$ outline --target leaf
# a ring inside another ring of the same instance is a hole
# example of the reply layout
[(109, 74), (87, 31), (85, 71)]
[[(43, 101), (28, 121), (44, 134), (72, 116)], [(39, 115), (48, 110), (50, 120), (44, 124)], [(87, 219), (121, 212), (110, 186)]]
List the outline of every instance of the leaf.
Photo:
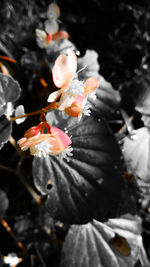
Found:
[(149, 74), (150, 76), (149, 70), (145, 75), (143, 72), (142, 79), (138, 79), (135, 85), (136, 85), (135, 94), (135, 110), (136, 110), (141, 113), (144, 114), (150, 115), (150, 104), (149, 106), (150, 100), (150, 79)]
[(99, 76), (99, 87), (96, 91), (96, 99), (93, 100), (89, 94), (88, 102), (92, 105), (92, 109), (98, 113), (101, 114), (101, 113), (107, 117), (109, 118), (113, 115), (114, 116), (115, 111), (118, 109), (121, 101), (121, 98), (119, 92), (112, 87), (111, 83), (107, 82), (103, 76)]
[[(61, 256), (61, 262), (60, 267), (91, 267), (95, 266), (100, 267), (129, 267), (127, 266), (134, 267), (138, 259), (141, 263), (142, 267), (149, 267), (149, 262), (144, 249), (141, 236), (137, 229), (137, 234), (123, 227), (125, 223), (127, 227), (133, 223), (134, 227), (136, 219), (132, 220), (116, 218), (114, 222), (112, 218), (112, 220), (105, 223), (102, 223), (96, 220), (90, 223), (82, 225), (75, 225), (71, 226), (63, 244)], [(119, 244), (116, 250), (116, 242), (111, 240), (116, 240), (116, 235), (120, 245), (119, 250), (118, 249)], [(115, 226), (115, 222), (117, 222), (116, 228)], [(119, 223), (119, 229), (117, 228)], [(121, 245), (123, 249), (120, 249)]]
[(11, 135), (12, 129), (12, 125), (9, 120), (4, 116), (6, 115), (4, 115), (0, 117), (0, 149), (2, 148), (4, 144), (8, 141)]
[(144, 181), (149, 183), (150, 181), (150, 157), (149, 159), (150, 153), (149, 154), (150, 148), (150, 129), (146, 127), (142, 127), (132, 132), (133, 134), (124, 138), (123, 147), (123, 151), (124, 157), (127, 167), (128, 172), (139, 177)]
[(96, 51), (87, 49), (85, 55), (83, 57), (79, 57), (78, 60), (78, 70), (80, 70), (84, 68), (86, 68), (80, 72), (79, 73), (79, 79), (82, 79), (86, 77), (87, 78), (94, 76), (98, 76), (99, 70), (100, 70), (100, 66), (98, 60), (98, 53)]
[(13, 58), (13, 57), (11, 53), (1, 41), (0, 42), (0, 50), (9, 57), (12, 58)]
[(7, 195), (1, 188), (0, 191), (0, 217), (2, 217), (5, 213), (9, 206), (9, 201), (7, 197)]
[[(121, 156), (120, 151), (113, 134), (103, 120), (95, 116), (92, 118), (87, 118), (67, 129), (69, 133), (72, 137), (73, 157), (68, 158), (69, 162), (65, 159), (61, 160), (56, 156), (51, 156), (44, 158), (35, 157), (33, 161), (33, 174), (35, 186), (44, 194), (48, 194), (48, 198), (46, 204), (48, 210), (52, 217), (68, 223), (80, 223), (88, 221), (95, 216), (99, 215), (101, 219), (108, 218), (108, 216), (113, 216), (118, 212), (118, 208), (120, 204), (123, 190), (125, 185), (125, 180), (122, 176), (123, 172), (122, 169)], [(71, 125), (72, 119), (68, 120)]]
[(5, 75), (1, 73), (0, 74), (0, 115), (3, 115), (5, 113), (7, 104), (9, 102), (15, 102), (20, 96), (21, 89), (19, 83), (10, 76), (9, 75)]
[(83, 71), (79, 71), (78, 76), (80, 80), (85, 80), (90, 77), (97, 77), (99, 81), (99, 87), (96, 91), (96, 99), (93, 99), (89, 94), (88, 101), (92, 107), (97, 113), (101, 114), (101, 113), (107, 117), (109, 117), (115, 113), (119, 106), (121, 101), (121, 98), (119, 92), (113, 88), (113, 86), (101, 75), (99, 73), (100, 68), (98, 60), (98, 54), (96, 51), (92, 50), (86, 50), (86, 52), (84, 56), (78, 59), (78, 70), (82, 70)]

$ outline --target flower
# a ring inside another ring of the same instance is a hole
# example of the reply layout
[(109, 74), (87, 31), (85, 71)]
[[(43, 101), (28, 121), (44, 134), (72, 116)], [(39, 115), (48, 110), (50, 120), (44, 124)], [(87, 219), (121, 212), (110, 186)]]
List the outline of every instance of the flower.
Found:
[(47, 34), (45, 31), (38, 29), (36, 29), (35, 32), (36, 36), (36, 40), (39, 47), (43, 49), (44, 48), (46, 48), (52, 44), (52, 36), (51, 34)]
[[(22, 151), (29, 149), (32, 156), (33, 155), (39, 157), (45, 157), (49, 154), (50, 155), (58, 155), (62, 153), (64, 151), (68, 151), (72, 142), (68, 135), (61, 130), (53, 126), (51, 127), (47, 122), (43, 122), (38, 125), (33, 127), (32, 127), (25, 132), (24, 137), (17, 141)], [(45, 125), (49, 133), (42, 133), (44, 130)]]
[(48, 8), (47, 15), (47, 20), (44, 22), (45, 30), (36, 29), (35, 34), (36, 32), (36, 40), (39, 47), (43, 49), (43, 48), (47, 48), (57, 43), (62, 39), (67, 39), (69, 38), (69, 34), (65, 31), (63, 30), (59, 31), (59, 27), (58, 20), (57, 20), (60, 15), (60, 11), (59, 7), (55, 3), (51, 3)]
[(57, 43), (62, 39), (67, 39), (69, 38), (69, 34), (65, 31), (64, 30), (57, 32), (56, 32), (53, 34), (48, 33), (43, 30), (39, 29), (36, 29), (35, 32), (36, 36), (36, 40), (39, 47), (43, 49), (47, 48), (51, 46), (55, 45), (55, 43)]
[(96, 90), (99, 86), (99, 82), (97, 78), (98, 77), (92, 77), (88, 78), (85, 82), (83, 81), (79, 81), (77, 78), (77, 72), (76, 74), (77, 66), (77, 58), (73, 50), (69, 49), (68, 50), (68, 54), (67, 56), (63, 54), (59, 56), (56, 60), (53, 68), (52, 71), (53, 80), (56, 87), (60, 88), (59, 90), (54, 92), (50, 94), (47, 101), (52, 102), (57, 101), (58, 97), (60, 99), (57, 104), (58, 104), (58, 109), (67, 111), (66, 110), (73, 105), (73, 107), (77, 104), (78, 100), (81, 102), (78, 97), (79, 96), (83, 96), (86, 100), (88, 95)]

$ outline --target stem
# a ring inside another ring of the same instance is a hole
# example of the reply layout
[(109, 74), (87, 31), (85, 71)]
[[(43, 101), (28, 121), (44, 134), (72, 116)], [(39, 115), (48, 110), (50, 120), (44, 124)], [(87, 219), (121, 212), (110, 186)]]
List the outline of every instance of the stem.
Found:
[(21, 156), (25, 157), (26, 156), (25, 152), (22, 151), (18, 145), (16, 141), (13, 137), (14, 136), (10, 136), (9, 141), (11, 144), (17, 151)]
[(42, 113), (42, 110), (37, 110), (37, 111), (29, 113), (24, 114), (16, 117), (13, 117), (10, 119), (11, 121), (12, 122), (18, 119), (31, 116), (35, 116)]
[(42, 204), (42, 200), (40, 195), (37, 194), (34, 190), (27, 182), (24, 178), (25, 177), (20, 176), (22, 175), (20, 173), (19, 177), (21, 181), (24, 185), (26, 189), (30, 194), (39, 206), (40, 205)]
[(13, 117), (9, 120), (12, 122), (18, 119), (26, 117), (35, 116), (43, 113), (43, 114), (47, 112), (52, 109), (57, 109), (58, 106), (57, 103), (53, 102), (47, 106), (46, 107), (36, 111), (29, 113), (24, 114), (19, 116)]
[(7, 220), (4, 220), (1, 216), (0, 218), (0, 222), (4, 228), (5, 228), (12, 238), (16, 241), (18, 246), (21, 248), (24, 253), (27, 253), (27, 251), (24, 246), (22, 242), (18, 241), (17, 238), (16, 238), (14, 233), (11, 228), (6, 221)]

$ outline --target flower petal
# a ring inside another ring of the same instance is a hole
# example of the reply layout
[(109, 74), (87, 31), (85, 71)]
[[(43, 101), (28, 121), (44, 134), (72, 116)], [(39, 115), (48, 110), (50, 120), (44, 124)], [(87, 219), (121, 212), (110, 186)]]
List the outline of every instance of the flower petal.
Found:
[(85, 82), (85, 86), (84, 93), (87, 94), (91, 93), (96, 90), (99, 86), (99, 82), (97, 77), (92, 77), (88, 78)]
[(52, 3), (48, 6), (47, 17), (50, 19), (57, 19), (60, 15), (60, 9), (58, 5), (54, 3)]
[(66, 108), (65, 110), (66, 114), (72, 117), (77, 117), (79, 118), (81, 116), (82, 112), (82, 105), (84, 101), (85, 97), (86, 96), (82, 96), (78, 95), (75, 99), (75, 100), (70, 107)]
[(77, 58), (73, 50), (70, 49), (66, 52), (68, 52), (68, 56), (67, 56), (63, 54), (59, 56), (56, 60), (52, 71), (53, 79), (55, 85), (60, 88), (61, 87), (67, 87), (72, 77), (75, 75), (77, 67)]
[(59, 26), (57, 22), (58, 21), (52, 20), (46, 20), (44, 24), (45, 28), (45, 31), (50, 34), (52, 35), (57, 32), (58, 32)]
[(55, 137), (59, 142), (60, 143), (63, 150), (68, 148), (72, 142), (68, 135), (64, 132), (56, 127), (52, 126), (54, 127), (51, 127), (51, 133), (54, 134)]
[(66, 108), (71, 106), (74, 101), (75, 97), (69, 94), (67, 93), (69, 92), (64, 92), (61, 97), (58, 105), (58, 109), (60, 110), (64, 110)]
[(53, 35), (53, 39), (57, 42), (59, 42), (60, 39), (68, 39), (69, 38), (69, 34), (65, 31), (62, 30), (62, 31), (54, 33)]
[(49, 103), (56, 101), (59, 96), (60, 96), (63, 91), (63, 89), (61, 89), (59, 90), (54, 92), (50, 94), (47, 100), (47, 102), (51, 102)]

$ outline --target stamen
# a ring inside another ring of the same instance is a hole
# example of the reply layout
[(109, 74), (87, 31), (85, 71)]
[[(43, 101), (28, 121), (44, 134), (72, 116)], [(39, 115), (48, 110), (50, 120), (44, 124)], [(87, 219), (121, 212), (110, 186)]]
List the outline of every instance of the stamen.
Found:
[(54, 146), (44, 141), (36, 145), (35, 146), (36, 151), (35, 156), (40, 157), (45, 157), (51, 152), (52, 152), (51, 148)]
[(72, 154), (73, 149), (70, 145), (68, 148), (63, 151), (62, 152), (59, 156), (59, 158), (60, 160), (65, 159), (66, 159), (68, 163), (70, 160), (69, 156), (70, 157), (73, 156), (73, 152)]
[(84, 86), (84, 81), (80, 81), (76, 78), (74, 76), (73, 80), (72, 78), (69, 84), (69, 87), (65, 89), (64, 93), (65, 92), (66, 92), (70, 94), (70, 95), (75, 97), (75, 96), (79, 95), (83, 95), (85, 84)]
[(85, 66), (76, 72), (76, 74), (77, 74), (82, 71), (88, 66), (86, 64)]

